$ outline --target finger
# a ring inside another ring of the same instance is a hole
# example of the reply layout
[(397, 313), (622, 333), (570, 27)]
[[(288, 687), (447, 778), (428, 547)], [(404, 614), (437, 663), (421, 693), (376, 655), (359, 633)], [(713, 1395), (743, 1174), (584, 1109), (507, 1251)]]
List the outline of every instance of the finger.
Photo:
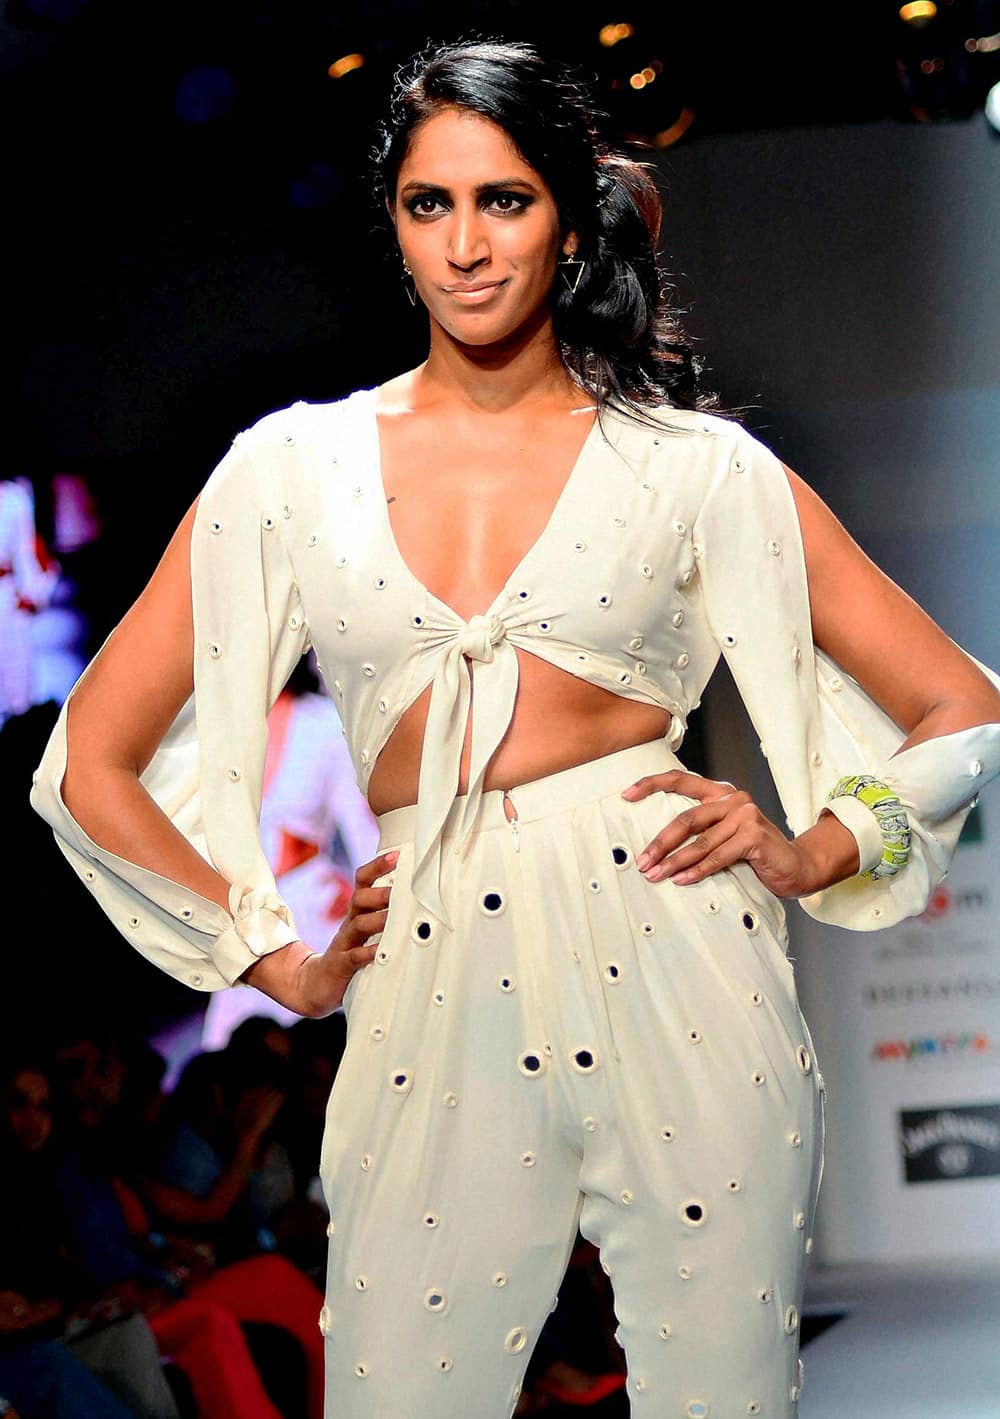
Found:
[(360, 865), (355, 874), (356, 886), (366, 887), (371, 885), (377, 877), (383, 875), (392, 869), (398, 859), (399, 850), (390, 850), (367, 863)]
[(722, 821), (714, 831), (701, 834), (696, 840), (671, 854), (646, 873), (647, 880), (656, 881), (668, 878), (679, 885), (687, 885), (714, 874), (746, 856), (739, 823)]
[(352, 906), (359, 912), (365, 910), (374, 910), (384, 907), (389, 899), (393, 884), (386, 884), (385, 886), (356, 888), (352, 896)]
[(377, 944), (354, 947), (345, 954), (356, 970), (363, 968), (370, 963), (377, 949)]
[(693, 835), (700, 835), (732, 812), (732, 805), (722, 798), (707, 803), (695, 805), (681, 812), (662, 830), (653, 838), (636, 858), (637, 867), (648, 874), (648, 870), (674, 849), (678, 847)]
[(670, 770), (662, 773), (643, 777), (622, 791), (622, 797), (637, 801), (655, 791), (671, 792), (705, 801), (739, 792), (733, 784), (727, 781), (719, 781), (683, 770)]
[[(360, 937), (363, 942), (371, 935), (384, 929), (388, 914), (388, 907), (374, 912), (361, 913), (352, 918), (348, 926), (355, 936)], [(353, 949), (357, 949), (357, 942), (351, 947), (347, 948), (347, 953)]]

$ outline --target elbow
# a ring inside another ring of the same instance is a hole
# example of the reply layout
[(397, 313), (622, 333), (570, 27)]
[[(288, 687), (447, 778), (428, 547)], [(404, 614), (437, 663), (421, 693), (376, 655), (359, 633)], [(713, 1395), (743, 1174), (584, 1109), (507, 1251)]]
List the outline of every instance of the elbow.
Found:
[(66, 734), (66, 762), (60, 790), (64, 805), (77, 820), (85, 825), (89, 805), (102, 802), (107, 794), (111, 778), (123, 774), (138, 779), (137, 767), (119, 755), (115, 756), (105, 738), (88, 717), (79, 713), (72, 698), (67, 709)]

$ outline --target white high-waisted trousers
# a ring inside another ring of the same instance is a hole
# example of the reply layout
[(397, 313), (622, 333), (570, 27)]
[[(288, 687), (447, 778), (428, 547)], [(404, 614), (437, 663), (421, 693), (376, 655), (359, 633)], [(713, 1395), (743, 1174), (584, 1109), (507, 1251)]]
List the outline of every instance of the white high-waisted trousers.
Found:
[(484, 794), (481, 826), (462, 860), (445, 841), (441, 890), (456, 929), (450, 933), (409, 895), (415, 807), (381, 814), (379, 852), (399, 848), (388, 912), (376, 958), (354, 976), (344, 999), (348, 1040), (329, 1103), (320, 1170), (331, 1217), (326, 1298), (318, 1323), (327, 1339), (327, 1419), (510, 1419), (539, 1330), (553, 1308), (578, 1230), (598, 1247), (613, 1288), (633, 1414), (690, 1419), (794, 1416), (800, 1388), (799, 1314), (824, 1153), (824, 1089), (788, 959), (783, 907), (743, 861), (690, 886), (645, 880), (633, 858), (693, 798), (660, 792), (630, 804), (620, 791), (641, 776), (684, 766), (658, 739), (515, 787), (507, 795), (519, 817), (509, 822), (500, 789)]

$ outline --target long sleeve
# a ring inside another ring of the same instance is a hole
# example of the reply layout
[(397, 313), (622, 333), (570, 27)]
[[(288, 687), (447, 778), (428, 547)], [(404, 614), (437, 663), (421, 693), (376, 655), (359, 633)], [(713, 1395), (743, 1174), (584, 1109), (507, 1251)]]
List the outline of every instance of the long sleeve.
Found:
[(90, 838), (65, 807), (60, 791), (66, 765), (67, 698), (33, 781), (31, 804), (52, 827), (61, 851), (115, 926), (140, 953), (166, 973), (195, 988), (211, 991), (229, 986), (256, 959), (297, 939), (294, 921), (279, 894), (259, 841), (259, 818), (269, 710), (309, 641), (305, 620), (281, 531), (290, 510), (274, 476), (269, 475), (264, 420), (236, 439), (202, 491), (192, 532), (191, 569), (194, 628), (193, 693), (177, 716), (140, 779), (148, 793), (195, 848), (230, 883), (229, 912), (184, 886), (103, 849)]
[[(826, 794), (841, 776), (865, 771), (892, 786), (907, 811), (911, 832), (910, 860), (897, 875), (872, 881), (860, 874), (800, 900), (803, 909), (817, 920), (856, 930), (876, 930), (922, 912), (950, 865), (963, 824), (981, 788), (1000, 772), (1000, 722), (933, 738), (897, 754), (907, 736), (849, 674), (813, 643), (805, 558), (794, 497), (780, 462), (764, 445), (743, 430), (733, 428), (731, 451), (706, 495), (693, 530), (706, 616), (757, 732), (793, 835), (807, 831), (828, 805), (857, 838), (863, 870), (880, 857), (880, 836), (874, 813), (859, 801), (826, 803)], [(999, 690), (1000, 676), (969, 656)]]

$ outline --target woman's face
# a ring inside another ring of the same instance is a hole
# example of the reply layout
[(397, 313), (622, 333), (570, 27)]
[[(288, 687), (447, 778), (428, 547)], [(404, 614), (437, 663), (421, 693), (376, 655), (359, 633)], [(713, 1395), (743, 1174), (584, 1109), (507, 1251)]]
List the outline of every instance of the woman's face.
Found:
[(559, 257), (576, 251), (576, 233), (561, 234), (560, 218), (552, 193), (542, 177), (520, 157), (505, 129), (468, 109), (447, 108), (417, 127), (397, 179), (394, 216), (401, 253), (433, 321), (460, 343), (481, 346), (504, 342), (547, 309)]
[(50, 1088), (45, 1076), (29, 1068), (18, 1072), (10, 1082), (5, 1101), (5, 1110), (8, 1127), (18, 1149), (24, 1153), (36, 1153), (48, 1142), (52, 1129)]

